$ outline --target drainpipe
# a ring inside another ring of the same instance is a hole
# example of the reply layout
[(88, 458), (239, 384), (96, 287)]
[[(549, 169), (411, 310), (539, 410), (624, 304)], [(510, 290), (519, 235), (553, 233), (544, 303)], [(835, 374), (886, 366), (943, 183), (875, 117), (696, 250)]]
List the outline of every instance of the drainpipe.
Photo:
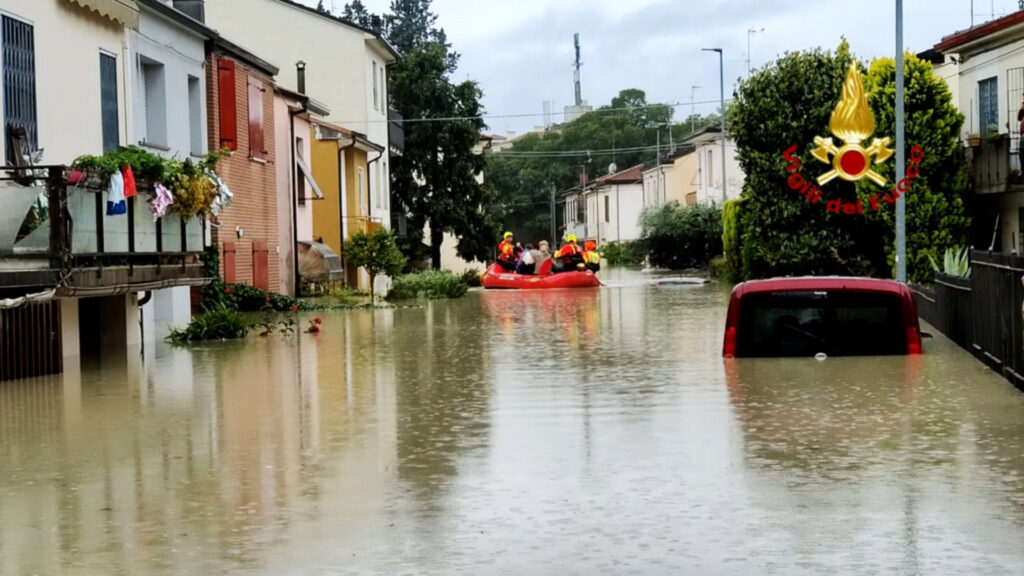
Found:
[[(367, 162), (367, 170), (369, 174), (370, 168), (373, 164), (381, 159), (384, 153), (383, 150), (379, 152), (377, 157)], [(372, 203), (370, 200), (372, 194), (368, 194), (367, 200), (371, 204), (368, 210), (368, 212), (371, 216), (370, 220), (372, 221)], [(368, 173), (367, 177), (367, 181), (370, 182), (370, 176)], [(380, 182), (378, 182), (378, 186), (382, 186)]]
[[(290, 139), (289, 146), (290, 150), (292, 178), (291, 210), (292, 222), (292, 243), (294, 294), (295, 298), (300, 295), (301, 280), (299, 272), (297, 239), (298, 176), (296, 157), (295, 130), (295, 117), (308, 112), (308, 100), (303, 100), (299, 110), (289, 111)], [(300, 60), (296, 63), (299, 93), (305, 95), (305, 62)]]

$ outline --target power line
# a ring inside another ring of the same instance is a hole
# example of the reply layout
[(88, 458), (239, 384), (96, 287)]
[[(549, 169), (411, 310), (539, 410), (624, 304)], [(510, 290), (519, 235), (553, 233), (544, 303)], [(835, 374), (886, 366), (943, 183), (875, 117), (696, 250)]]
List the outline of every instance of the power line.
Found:
[[(545, 116), (544, 112), (538, 113), (498, 114), (489, 115), (438, 117), (404, 118), (400, 122), (407, 123), (448, 122), (478, 120), (541, 117)], [(601, 114), (657, 108), (688, 106), (708, 104), (720, 104), (720, 100), (693, 101), (655, 104), (650, 104), (643, 106), (596, 109), (588, 113)], [(348, 124), (363, 124), (392, 122), (390, 119), (364, 119), (360, 120), (332, 120), (332, 122), (343, 125)], [(726, 99), (730, 103), (733, 99)]]

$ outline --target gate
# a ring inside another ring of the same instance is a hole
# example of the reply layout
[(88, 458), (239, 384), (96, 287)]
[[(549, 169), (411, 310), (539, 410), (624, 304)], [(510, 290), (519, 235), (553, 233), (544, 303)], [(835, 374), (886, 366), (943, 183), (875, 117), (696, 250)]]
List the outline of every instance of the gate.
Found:
[(31, 304), (16, 308), (0, 310), (0, 381), (14, 380), (60, 373), (62, 369), (62, 352), (61, 327), (59, 302), (52, 301), (38, 304)]

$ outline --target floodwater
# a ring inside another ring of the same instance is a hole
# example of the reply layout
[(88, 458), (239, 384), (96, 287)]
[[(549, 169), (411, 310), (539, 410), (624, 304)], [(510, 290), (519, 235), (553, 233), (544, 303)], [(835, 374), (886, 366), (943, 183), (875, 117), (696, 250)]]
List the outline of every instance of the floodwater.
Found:
[(323, 333), (214, 344), (188, 351), (159, 346), (143, 361), (137, 357), (34, 381), (0, 384), (0, 574), (270, 574), (1024, 574), (1024, 395), (939, 335), (919, 358), (722, 360), (719, 353), (728, 291), (719, 285), (655, 287), (644, 274), (612, 271), (603, 274), (608, 287), (596, 291), (472, 292), (463, 299), (415, 308), (326, 314)]

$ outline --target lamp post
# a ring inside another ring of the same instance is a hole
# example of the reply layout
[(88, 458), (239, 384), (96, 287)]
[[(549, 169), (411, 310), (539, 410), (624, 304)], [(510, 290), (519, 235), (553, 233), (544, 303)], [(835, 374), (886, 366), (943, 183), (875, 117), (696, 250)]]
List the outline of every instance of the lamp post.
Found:
[(751, 28), (747, 30), (747, 60), (748, 78), (750, 77), (751, 71), (751, 53), (750, 40), (752, 35), (758, 32), (763, 32), (764, 28), (757, 29)]
[[(895, 93), (896, 102), (895, 111), (896, 147), (895, 154), (896, 182), (901, 182), (905, 174), (904, 91), (904, 58), (903, 35), (903, 19), (902, 0), (896, 0), (896, 65)], [(905, 233), (906, 203), (904, 195), (900, 194), (896, 201), (896, 248), (897, 282), (907, 282), (906, 261), (906, 238)]]
[(693, 119), (695, 115), (695, 90), (702, 88), (697, 85), (691, 85), (691, 104), (690, 127), (691, 136), (694, 130), (693, 123)]
[(704, 48), (703, 51), (718, 52), (720, 63), (720, 91), (721, 113), (721, 144), (722, 166), (722, 204), (724, 204), (727, 198), (726, 187), (726, 141), (726, 127), (724, 101), (724, 57), (722, 48)]

